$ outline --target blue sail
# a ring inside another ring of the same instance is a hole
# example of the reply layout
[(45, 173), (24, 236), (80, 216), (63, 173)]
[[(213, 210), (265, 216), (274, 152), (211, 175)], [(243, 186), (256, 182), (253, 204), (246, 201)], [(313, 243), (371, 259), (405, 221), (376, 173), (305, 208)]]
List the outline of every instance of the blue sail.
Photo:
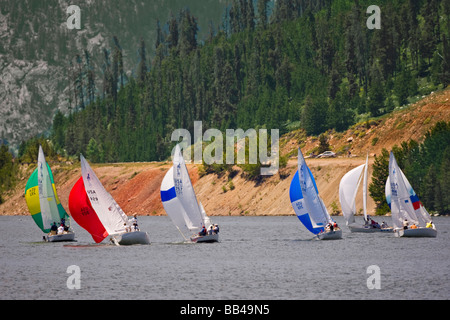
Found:
[[(317, 234), (324, 231), (323, 227), (314, 228), (311, 221), (309, 214), (305, 205), (304, 198), (301, 189), (298, 170), (296, 172), (291, 182), (289, 191), (290, 199), (293, 208), (298, 218), (309, 231), (314, 234)], [(311, 177), (315, 188), (317, 193), (317, 187), (315, 181), (311, 172), (308, 167), (309, 173)]]

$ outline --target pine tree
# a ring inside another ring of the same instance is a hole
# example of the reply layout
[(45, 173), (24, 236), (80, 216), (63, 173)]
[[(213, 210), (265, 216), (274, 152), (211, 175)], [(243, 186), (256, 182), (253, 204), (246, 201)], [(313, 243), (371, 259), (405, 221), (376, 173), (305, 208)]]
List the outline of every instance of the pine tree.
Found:
[[(124, 79), (125, 75), (124, 72), (123, 55), (123, 51), (118, 39), (116, 36), (113, 36), (114, 48), (113, 58), (114, 60), (114, 67), (118, 70), (114, 72), (118, 74), (114, 77), (116, 81), (120, 83), (120, 89), (122, 89), (124, 85)], [(118, 80), (120, 75), (120, 81)]]
[(164, 42), (163, 35), (161, 28), (159, 19), (157, 19), (156, 36), (155, 46), (155, 50)]
[(268, 20), (267, 11), (267, 7), (269, 0), (258, 0), (257, 6), (258, 12), (258, 26), (259, 26), (265, 29), (267, 26)]
[(382, 83), (381, 74), (378, 67), (374, 64), (372, 67), (372, 77), (367, 102), (367, 108), (371, 115), (375, 117), (380, 114), (380, 110), (384, 109), (384, 104), (385, 96), (383, 87)]
[(301, 116), (302, 127), (306, 130), (307, 134), (312, 135), (320, 134), (325, 130), (326, 122), (327, 117), (328, 105), (325, 99), (316, 97), (314, 101), (311, 96), (307, 96), (304, 103), (302, 111)]
[(173, 48), (177, 48), (178, 44), (179, 33), (178, 28), (178, 23), (172, 12), (170, 13), (169, 28), (169, 34), (167, 40), (169, 50)]
[(441, 213), (449, 213), (450, 211), (450, 170), (447, 168), (450, 168), (450, 146), (447, 145), (444, 151), (440, 168), (440, 177), (439, 181), (440, 183), (440, 187), (442, 191), (442, 196), (441, 200), (443, 205)]
[(84, 74), (82, 64), (83, 63), (82, 58), (79, 54), (76, 55), (77, 69), (77, 74), (75, 82), (75, 87), (77, 91), (77, 94), (80, 100), (80, 104), (76, 106), (82, 110), (85, 108), (84, 95)]
[(376, 204), (376, 210), (377, 214), (384, 214), (389, 211), (385, 196), (385, 185), (387, 178), (389, 175), (389, 154), (387, 150), (383, 148), (381, 155), (376, 156), (373, 166), (372, 180), (369, 186), (369, 193), (372, 198)]
[(86, 50), (84, 50), (85, 62), (85, 72), (87, 76), (87, 92), (88, 104), (92, 103), (95, 99), (95, 73), (91, 64), (91, 60), (89, 52)]
[[(435, 201), (437, 182), (437, 177), (435, 168), (433, 164), (429, 167), (428, 172), (423, 180), (423, 187), (424, 185), (423, 191), (421, 194), (421, 200), (426, 207), (430, 210), (435, 210), (436, 208), (436, 201)], [(439, 196), (442, 197), (441, 193)]]
[(138, 77), (140, 85), (142, 86), (146, 83), (148, 68), (147, 70), (146, 51), (146, 47), (143, 39), (142, 37), (140, 41), (139, 52), (139, 56), (140, 58), (138, 66)]
[(248, 28), (252, 31), (254, 30), (255, 26), (255, 12), (253, 4), (253, 0), (248, 0), (246, 4), (246, 16), (245, 16), (247, 28)]
[(185, 8), (185, 10), (181, 12), (180, 30), (179, 37), (178, 45), (180, 54), (182, 57), (186, 57), (191, 52), (197, 48), (197, 30), (198, 32), (197, 19), (191, 15), (189, 10)]

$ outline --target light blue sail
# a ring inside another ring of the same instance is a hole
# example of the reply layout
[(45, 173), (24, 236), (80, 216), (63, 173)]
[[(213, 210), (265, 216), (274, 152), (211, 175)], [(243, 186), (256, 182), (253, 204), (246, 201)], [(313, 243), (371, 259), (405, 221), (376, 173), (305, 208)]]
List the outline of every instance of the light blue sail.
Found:
[[(309, 231), (314, 234), (318, 234), (324, 231), (324, 227), (318, 227), (314, 228), (309, 214), (305, 204), (304, 198), (301, 189), (298, 170), (296, 172), (291, 182), (289, 191), (290, 199), (293, 208), (298, 218)], [(316, 192), (318, 193), (317, 187), (313, 176), (311, 172), (308, 167), (309, 173), (314, 185)]]

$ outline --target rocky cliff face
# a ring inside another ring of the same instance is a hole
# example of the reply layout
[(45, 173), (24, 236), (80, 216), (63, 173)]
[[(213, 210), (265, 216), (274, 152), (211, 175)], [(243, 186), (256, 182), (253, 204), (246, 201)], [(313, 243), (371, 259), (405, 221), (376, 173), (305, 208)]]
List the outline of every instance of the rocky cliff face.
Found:
[(0, 137), (4, 138), (12, 144), (16, 144), (37, 134), (45, 132), (50, 128), (52, 121), (52, 116), (58, 108), (63, 112), (67, 112), (67, 107), (64, 96), (65, 84), (66, 82), (63, 75), (64, 71), (63, 67), (51, 66), (45, 61), (29, 61), (14, 59), (5, 55), (0, 55), (0, 71), (2, 78), (0, 88), (1, 113), (0, 124)]
[(50, 130), (53, 117), (58, 109), (65, 114), (75, 107), (73, 70), (78, 67), (75, 55), (81, 55), (84, 63), (84, 49), (91, 55), (91, 68), (95, 70), (96, 96), (101, 96), (102, 81), (103, 49), (110, 51), (113, 45), (113, 36), (116, 36), (123, 50), (124, 68), (127, 75), (132, 77), (138, 63), (137, 49), (141, 38), (145, 40), (150, 66), (150, 59), (154, 54), (157, 21), (158, 19), (164, 32), (171, 11), (176, 18), (181, 9), (188, 8), (197, 17), (200, 29), (198, 35), (199, 41), (207, 35), (209, 21), (213, 21), (214, 25), (219, 25), (227, 1), (208, 0), (172, 1), (168, 4), (166, 0), (94, 0), (77, 1), (81, 14), (81, 29), (67, 29), (67, 20), (70, 15), (65, 12), (71, 3), (65, 0), (28, 1), (0, 0), (0, 140), (5, 140), (16, 150), (21, 141)]

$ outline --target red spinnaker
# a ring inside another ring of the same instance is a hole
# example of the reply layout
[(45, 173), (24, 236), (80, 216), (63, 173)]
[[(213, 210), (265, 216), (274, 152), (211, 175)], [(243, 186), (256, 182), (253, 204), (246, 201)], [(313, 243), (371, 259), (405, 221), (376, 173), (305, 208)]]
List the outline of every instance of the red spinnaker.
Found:
[(76, 222), (87, 231), (90, 233), (96, 243), (99, 243), (105, 239), (108, 235), (108, 234), (91, 205), (90, 201), (86, 193), (82, 177), (81, 176), (72, 189), (69, 196), (69, 208), (71, 215)]

